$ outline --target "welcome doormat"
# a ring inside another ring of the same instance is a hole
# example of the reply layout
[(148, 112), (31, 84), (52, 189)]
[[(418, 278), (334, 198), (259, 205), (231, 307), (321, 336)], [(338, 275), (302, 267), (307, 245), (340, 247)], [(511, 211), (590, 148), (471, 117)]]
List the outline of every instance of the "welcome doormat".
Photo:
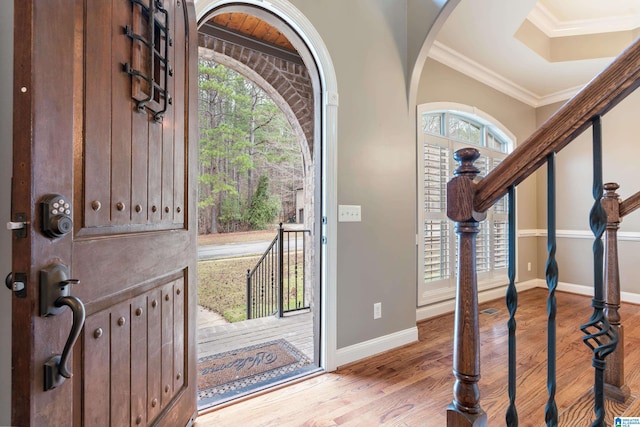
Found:
[(276, 340), (198, 359), (198, 406), (203, 407), (224, 402), (244, 394), (264, 388), (283, 380), (316, 369), (312, 361), (287, 341), (283, 339)]

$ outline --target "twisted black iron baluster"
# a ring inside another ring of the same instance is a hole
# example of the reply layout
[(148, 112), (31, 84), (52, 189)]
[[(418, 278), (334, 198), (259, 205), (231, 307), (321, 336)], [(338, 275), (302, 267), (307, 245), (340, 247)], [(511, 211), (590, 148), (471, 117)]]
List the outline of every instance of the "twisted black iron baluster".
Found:
[(509, 246), (508, 251), (508, 274), (509, 282), (506, 294), (506, 300), (507, 306), (510, 316), (508, 322), (508, 346), (509, 358), (508, 391), (510, 403), (506, 413), (506, 422), (509, 427), (518, 427), (518, 416), (515, 404), (516, 392), (516, 326), (515, 313), (517, 309), (518, 299), (517, 291), (515, 286), (516, 264), (515, 248), (516, 244), (516, 230), (515, 223), (516, 215), (515, 186), (510, 186), (508, 196), (508, 242)]
[(594, 411), (597, 419), (592, 423), (592, 427), (605, 427), (604, 388), (604, 373), (606, 356), (614, 351), (618, 341), (617, 332), (611, 327), (605, 315), (603, 260), (604, 249), (602, 239), (607, 223), (607, 217), (605, 209), (601, 206), (601, 198), (603, 194), (602, 165), (602, 149), (600, 117), (596, 117), (592, 122), (593, 130), (593, 193), (594, 203), (590, 213), (590, 226), (595, 238), (593, 246), (594, 260), (594, 297), (592, 301), (593, 313), (588, 323), (580, 327), (584, 334), (583, 341), (593, 352), (592, 364), (595, 368), (594, 391)]
[(251, 278), (251, 270), (247, 268), (247, 272), (245, 277), (246, 279), (246, 318), (251, 320), (252, 316), (252, 310), (251, 308), (252, 306), (251, 301), (252, 303), (252, 299)]
[(549, 291), (547, 303), (548, 321), (548, 373), (547, 377), (548, 399), (545, 409), (545, 420), (548, 427), (553, 427), (558, 425), (558, 414), (555, 400), (556, 384), (556, 303), (555, 291), (557, 287), (558, 279), (558, 266), (555, 258), (556, 248), (556, 221), (555, 172), (555, 153), (551, 153), (547, 158), (548, 174), (547, 192), (548, 250), (548, 257), (546, 265), (546, 280)]

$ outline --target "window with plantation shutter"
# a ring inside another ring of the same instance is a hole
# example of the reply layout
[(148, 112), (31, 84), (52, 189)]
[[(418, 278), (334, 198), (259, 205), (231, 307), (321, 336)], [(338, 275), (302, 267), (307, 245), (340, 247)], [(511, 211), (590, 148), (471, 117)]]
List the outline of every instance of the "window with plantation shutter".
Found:
[(447, 181), (449, 176), (449, 159), (450, 153), (447, 147), (443, 147), (432, 144), (425, 144), (424, 149), (424, 196), (425, 202), (424, 207), (427, 212), (445, 212), (446, 206), (445, 194)]
[[(446, 186), (457, 166), (452, 154), (458, 149), (471, 146), (480, 150), (480, 157), (474, 164), (480, 171), (479, 177), (484, 176), (499, 164), (512, 149), (513, 143), (506, 133), (490, 121), (466, 112), (446, 109), (428, 109), (429, 105), (419, 106), (418, 118), (419, 130), (419, 219), (421, 223), (419, 241), (419, 261), (418, 306), (454, 297), (457, 263), (457, 238), (453, 222), (446, 217)], [(482, 283), (501, 285), (506, 278), (508, 243), (507, 201), (504, 197), (488, 211), (486, 220), (482, 221), (476, 240), (477, 245), (476, 254), (479, 288)]]
[(508, 258), (508, 220), (500, 220), (496, 219), (493, 223), (494, 238), (492, 239), (494, 244), (492, 262), (492, 269), (496, 270), (505, 269), (507, 268)]
[(477, 273), (482, 273), (490, 271), (490, 249), (491, 245), (490, 238), (490, 230), (487, 229), (487, 222), (486, 220), (479, 223), (479, 232), (476, 238), (476, 259)]
[(424, 240), (424, 251), (423, 264), (425, 281), (433, 281), (449, 279), (451, 275), (449, 237), (449, 224), (446, 215), (446, 185), (450, 174), (449, 169), (449, 158), (451, 154), (448, 148), (437, 144), (425, 144), (423, 152), (423, 178)]
[(450, 254), (449, 235), (449, 223), (445, 221), (425, 221), (424, 238), (424, 246), (425, 250), (424, 261), (424, 281), (431, 281), (445, 279), (450, 279), (451, 273), (449, 259)]

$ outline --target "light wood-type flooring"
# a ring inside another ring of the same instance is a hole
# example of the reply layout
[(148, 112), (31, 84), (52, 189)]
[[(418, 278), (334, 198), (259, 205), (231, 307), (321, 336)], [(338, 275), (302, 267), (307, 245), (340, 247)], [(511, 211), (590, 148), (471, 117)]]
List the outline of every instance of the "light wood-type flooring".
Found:
[[(338, 426), (427, 426), (446, 427), (446, 408), (452, 399), (452, 349), (453, 315), (449, 314), (419, 323), (419, 342), (396, 349), (287, 386), (201, 415), (197, 418), (196, 427), (313, 426), (321, 427)], [(590, 297), (558, 292), (557, 337), (557, 382), (556, 401), (560, 418), (560, 426), (582, 427), (590, 425), (594, 415), (590, 390), (593, 384), (594, 371), (591, 365), (592, 352), (583, 344), (580, 325), (587, 322), (592, 313)], [(519, 294), (519, 306), (517, 314), (518, 386), (516, 403), (521, 427), (544, 426), (544, 408), (547, 401), (547, 290), (533, 289)], [(503, 299), (482, 304), (480, 309), (497, 308), (496, 314), (480, 314), (481, 334), (481, 405), (488, 415), (488, 426), (506, 425), (504, 415), (508, 405), (507, 382), (507, 327), (508, 312)], [(625, 367), (627, 382), (633, 396), (624, 404), (609, 404), (608, 421), (614, 416), (640, 416), (640, 360), (640, 306), (625, 304), (621, 309), (622, 321), (625, 326)]]

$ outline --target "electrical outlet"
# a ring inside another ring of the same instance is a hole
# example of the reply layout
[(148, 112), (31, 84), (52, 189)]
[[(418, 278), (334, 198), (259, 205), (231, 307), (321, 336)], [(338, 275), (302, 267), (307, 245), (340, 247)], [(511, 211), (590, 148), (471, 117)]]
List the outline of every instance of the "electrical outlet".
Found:
[(380, 319), (382, 315), (381, 310), (381, 302), (379, 302), (374, 304), (374, 320), (376, 319)]
[(531, 262), (528, 262), (527, 267), (528, 271), (531, 271), (532, 267), (532, 266)]

